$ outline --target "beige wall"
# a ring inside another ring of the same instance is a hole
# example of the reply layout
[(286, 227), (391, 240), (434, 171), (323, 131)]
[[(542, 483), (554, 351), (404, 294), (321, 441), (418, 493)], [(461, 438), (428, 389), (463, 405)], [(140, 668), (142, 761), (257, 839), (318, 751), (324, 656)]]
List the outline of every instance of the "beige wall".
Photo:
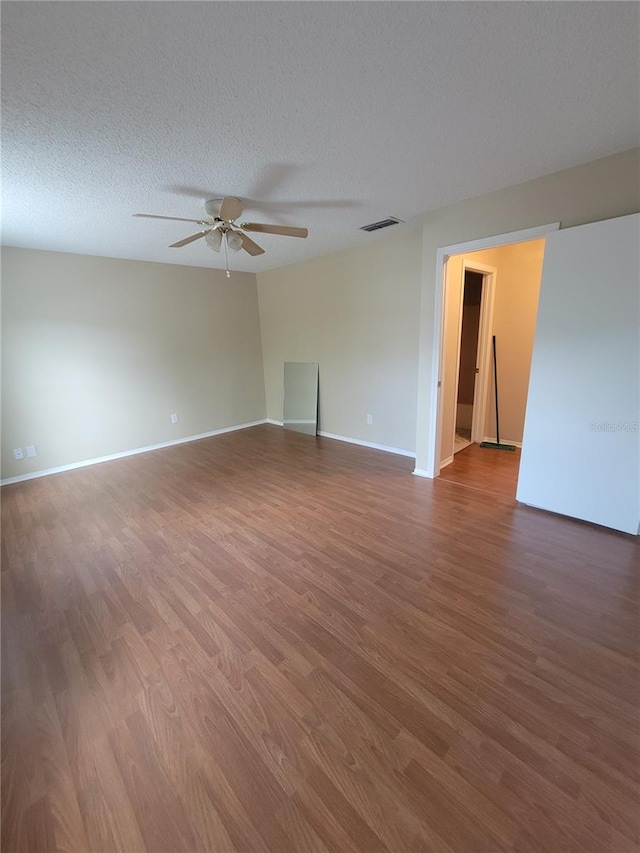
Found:
[[(499, 407), (501, 441), (522, 443), (525, 416), (544, 252), (544, 239), (523, 243), (506, 246), (480, 253), (485, 258), (484, 263), (496, 266), (498, 271), (495, 298), (493, 322), (491, 333), (496, 335), (498, 355)], [(495, 440), (496, 435), (494, 386), (491, 380), (487, 400), (487, 415), (485, 423), (485, 437)]]
[[(320, 430), (396, 448), (417, 451), (416, 469), (427, 469), (429, 459), (435, 301), (436, 253), (439, 247), (559, 221), (563, 227), (624, 215), (640, 209), (639, 148), (430, 213), (425, 218), (421, 237), (413, 231), (394, 234), (370, 244), (257, 275), (258, 283), (268, 418), (282, 420), (283, 365), (285, 360), (318, 361), (320, 366)], [(502, 434), (516, 441), (521, 434), (524, 382), (519, 391), (509, 395), (518, 414), (505, 412)], [(530, 327), (513, 362), (515, 373), (529, 357), (531, 341)], [(504, 327), (505, 305), (496, 305), (495, 321), (501, 342), (510, 336)], [(523, 304), (534, 299), (533, 290), (520, 291)], [(374, 425), (366, 426), (366, 413), (374, 414)], [(417, 408), (417, 426), (410, 421)], [(509, 383), (509, 370), (501, 371)], [(416, 346), (419, 351), (416, 371)]]
[[(253, 274), (234, 273), (228, 281), (223, 271), (12, 248), (2, 249), (2, 475), (3, 479), (262, 419), (265, 410), (256, 280)], [(36, 444), (39, 456), (14, 462), (12, 449)], [(172, 426), (169, 414), (177, 411), (181, 422)]]
[[(347, 250), (258, 275), (258, 284), (268, 418), (281, 421), (283, 413), (283, 367), (285, 361), (310, 361), (319, 363), (319, 428), (323, 431), (410, 451), (415, 448), (421, 249), (421, 233), (414, 230), (400, 233), (355, 249)], [(367, 413), (373, 414), (373, 425), (366, 424)]]
[[(3, 297), (3, 418), (2, 477), (6, 478), (260, 419), (266, 416), (282, 420), (283, 361), (317, 361), (320, 366), (320, 430), (417, 453), (416, 468), (425, 470), (429, 464), (437, 248), (557, 221), (566, 227), (624, 215), (640, 210), (640, 150), (636, 149), (430, 213), (418, 231), (405, 230), (362, 246), (258, 275), (258, 301), (254, 276), (237, 273), (228, 281), (220, 271), (7, 248), (2, 251)], [(14, 463), (11, 448), (37, 444), (39, 457)], [(182, 422), (171, 426), (168, 414), (178, 411)], [(367, 427), (365, 414), (372, 413), (375, 423)]]
[(428, 471), (432, 462), (431, 446), (434, 328), (436, 313), (436, 256), (439, 248), (559, 221), (564, 228), (638, 212), (640, 208), (640, 148), (628, 151), (436, 211), (425, 217), (423, 233), (422, 293), (420, 315), (420, 346), (418, 388), (418, 409), (416, 443), (416, 469)]
[[(445, 313), (444, 356), (442, 396), (443, 416), (441, 451), (441, 461), (445, 461), (453, 455), (453, 440), (456, 408), (455, 389), (459, 327), (459, 314), (462, 295), (462, 259), (497, 268), (496, 276), (493, 321), (489, 335), (496, 335), (498, 352), (500, 437), (503, 442), (522, 442), (526, 404), (545, 241), (540, 239), (450, 257), (447, 269), (447, 303)], [(491, 360), (487, 406), (487, 414), (483, 438), (495, 439), (496, 435), (492, 364)]]

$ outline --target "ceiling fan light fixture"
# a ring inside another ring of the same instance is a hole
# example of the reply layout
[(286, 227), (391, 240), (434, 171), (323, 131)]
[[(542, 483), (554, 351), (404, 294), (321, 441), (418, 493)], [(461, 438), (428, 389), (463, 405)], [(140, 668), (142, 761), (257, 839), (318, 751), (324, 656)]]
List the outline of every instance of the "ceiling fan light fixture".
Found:
[(227, 251), (245, 251), (252, 256), (264, 255), (264, 249), (250, 238), (246, 232), (253, 232), (293, 237), (304, 238), (308, 237), (308, 230), (304, 228), (268, 223), (236, 222), (243, 211), (243, 201), (235, 197), (225, 197), (221, 199), (210, 199), (203, 203), (208, 219), (191, 219), (153, 214), (133, 214), (137, 217), (165, 220), (191, 222), (204, 226), (200, 231), (172, 244), (169, 248), (181, 248), (201, 239), (215, 252), (220, 252), (224, 248), (226, 264)]
[(229, 249), (235, 252), (239, 251), (243, 246), (243, 240), (241, 234), (231, 229), (226, 232), (226, 239)]
[(210, 248), (219, 253), (221, 247), (222, 239), (222, 234), (219, 229), (215, 228), (207, 233), (205, 237), (205, 241)]

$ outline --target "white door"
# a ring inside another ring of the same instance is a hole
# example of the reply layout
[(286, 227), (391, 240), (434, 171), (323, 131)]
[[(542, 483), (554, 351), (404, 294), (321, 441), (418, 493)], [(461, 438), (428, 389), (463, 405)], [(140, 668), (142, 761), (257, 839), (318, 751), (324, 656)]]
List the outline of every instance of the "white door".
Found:
[(633, 215), (558, 231), (547, 236), (517, 494), (517, 499), (528, 504), (637, 535), (640, 519), (640, 365), (639, 308), (640, 282), (640, 215)]

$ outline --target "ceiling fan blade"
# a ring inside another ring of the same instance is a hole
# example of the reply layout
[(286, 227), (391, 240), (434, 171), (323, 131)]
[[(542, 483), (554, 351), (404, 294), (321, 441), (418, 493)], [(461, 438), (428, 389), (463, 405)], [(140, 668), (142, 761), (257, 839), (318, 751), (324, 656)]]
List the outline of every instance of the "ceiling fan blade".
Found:
[(196, 240), (200, 239), (206, 235), (209, 231), (202, 231), (181, 240), (175, 243), (170, 245), (171, 248), (176, 248), (184, 246)]
[(219, 218), (227, 222), (232, 221), (241, 215), (243, 208), (241, 201), (235, 197), (226, 197), (222, 199), (219, 214)]
[(241, 228), (248, 231), (304, 238), (308, 237), (308, 229), (295, 227), (255, 223), (242, 223)]
[(264, 249), (263, 249), (251, 239), (248, 235), (241, 232), (237, 232), (242, 238), (243, 243), (242, 248), (246, 251), (253, 256), (259, 255), (264, 253)]
[(156, 215), (146, 214), (135, 214), (132, 216), (139, 218), (148, 218), (164, 220), (168, 220), (186, 222), (190, 222), (198, 224), (209, 224), (204, 220), (198, 220), (167, 216)]

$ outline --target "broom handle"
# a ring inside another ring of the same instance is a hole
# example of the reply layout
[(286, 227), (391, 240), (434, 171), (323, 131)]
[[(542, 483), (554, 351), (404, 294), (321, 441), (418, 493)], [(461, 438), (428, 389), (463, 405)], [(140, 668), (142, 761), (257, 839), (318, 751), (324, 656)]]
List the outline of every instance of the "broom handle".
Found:
[(496, 342), (496, 337), (494, 334), (492, 338), (493, 354), (494, 378), (495, 402), (496, 428), (496, 443), (500, 445), (499, 424), (498, 388), (497, 365)]

